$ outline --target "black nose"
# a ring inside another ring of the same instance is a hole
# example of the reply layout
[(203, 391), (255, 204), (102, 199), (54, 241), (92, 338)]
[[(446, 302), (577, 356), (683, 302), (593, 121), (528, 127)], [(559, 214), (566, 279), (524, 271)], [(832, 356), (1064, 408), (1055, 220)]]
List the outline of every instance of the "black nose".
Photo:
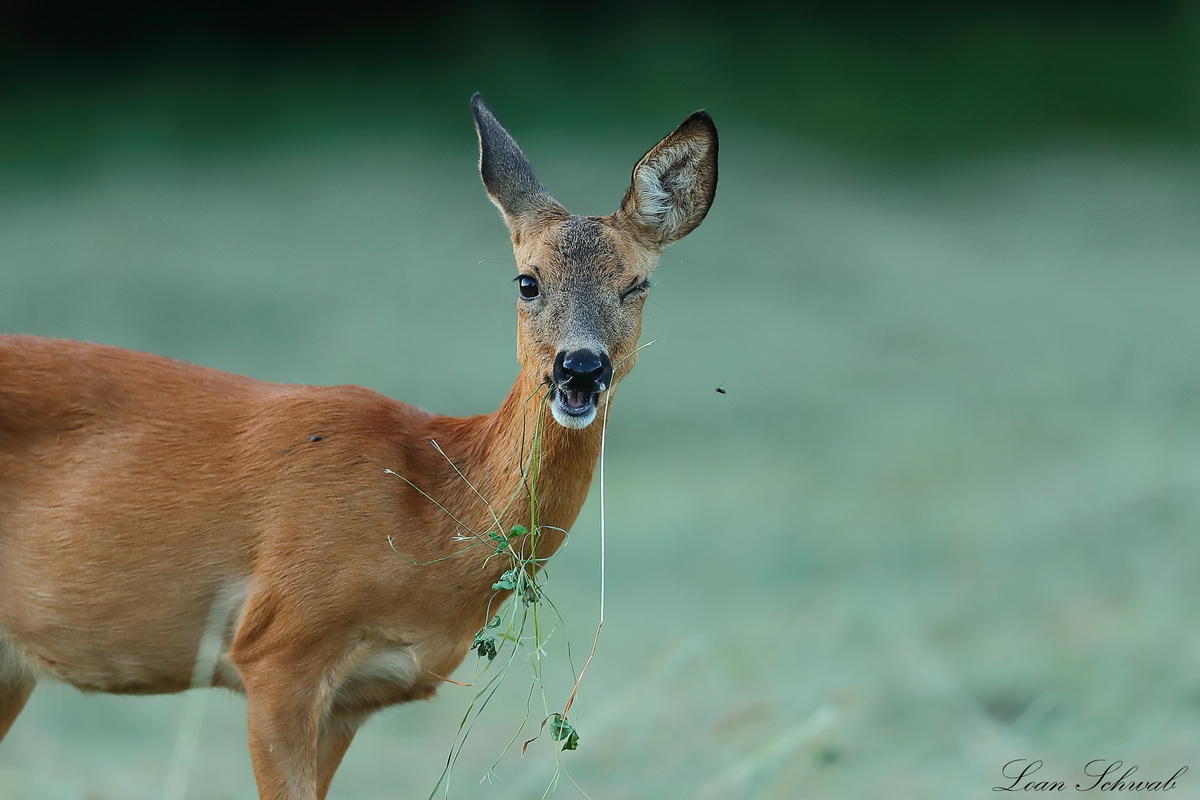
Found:
[(594, 394), (609, 387), (612, 377), (612, 365), (606, 353), (598, 354), (586, 349), (569, 352), (561, 352), (557, 355), (554, 370), (554, 381), (559, 387)]

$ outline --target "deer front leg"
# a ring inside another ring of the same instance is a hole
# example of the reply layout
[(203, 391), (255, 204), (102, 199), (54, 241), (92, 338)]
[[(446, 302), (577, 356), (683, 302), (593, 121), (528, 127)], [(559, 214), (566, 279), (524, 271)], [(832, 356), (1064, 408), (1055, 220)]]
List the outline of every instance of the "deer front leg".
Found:
[(275, 662), (263, 661), (243, 671), (249, 718), (249, 750), (261, 800), (318, 800), (318, 763), (320, 722), (325, 701), (319, 679), (312, 681), (291, 673), (289, 662), (281, 659)]
[(0, 740), (3, 740), (8, 731), (23, 708), (33, 690), (35, 682), (30, 681), (7, 684), (0, 684)]
[[(369, 717), (369, 713), (339, 711), (331, 707), (333, 681), (323, 677), (316, 680), (281, 678), (287, 671), (285, 667), (273, 669), (261, 668), (266, 675), (262, 681), (251, 677), (246, 686), (249, 715), (250, 751), (260, 796), (264, 800), (324, 800), (336, 771), (362, 723)], [(253, 677), (257, 670), (248, 670)]]
[(332, 779), (358, 729), (369, 715), (365, 713), (339, 713), (334, 711), (327, 714), (321, 725), (318, 744), (318, 789), (317, 794), (318, 800), (325, 800)]
[(321, 763), (335, 757), (335, 765), (350, 742), (332, 735), (322, 754), (322, 722), (332, 707), (333, 685), (326, 675), (331, 663), (329, 643), (321, 640), (321, 631), (327, 629), (309, 615), (304, 626), (295, 625), (296, 611), (280, 601), (280, 593), (269, 588), (253, 593), (247, 602), (228, 655), (242, 678), (247, 704), (250, 754), (261, 800), (316, 800), (323, 795)]

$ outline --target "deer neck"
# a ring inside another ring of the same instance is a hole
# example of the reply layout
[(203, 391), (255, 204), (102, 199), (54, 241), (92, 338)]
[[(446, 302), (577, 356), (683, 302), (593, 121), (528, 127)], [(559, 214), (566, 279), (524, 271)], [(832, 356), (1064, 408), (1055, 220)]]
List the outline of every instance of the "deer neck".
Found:
[[(539, 560), (551, 555), (562, 545), (586, 498), (600, 454), (604, 407), (600, 408), (600, 417), (584, 429), (567, 429), (553, 420), (546, 401), (547, 387), (521, 374), (498, 410), (490, 414), (458, 420), (456, 434), (466, 458), (461, 470), (490, 506), (490, 510), (477, 502), (477, 530), (496, 529), (492, 512), (500, 517), (505, 534), (515, 525), (540, 530), (535, 553)], [(466, 483), (456, 474), (450, 479), (461, 482), (459, 496)]]

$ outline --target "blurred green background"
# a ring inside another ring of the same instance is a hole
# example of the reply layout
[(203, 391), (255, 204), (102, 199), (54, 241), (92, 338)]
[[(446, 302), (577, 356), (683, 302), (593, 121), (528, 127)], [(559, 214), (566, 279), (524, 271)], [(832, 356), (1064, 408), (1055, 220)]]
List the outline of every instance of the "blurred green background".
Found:
[[(1194, 2), (937, 4), (640, 9), (625, 1), (568, 12), (557, 6), (408, 8), (310, 2), (281, 5), (97, 5), (21, 2), (0, 7), (0, 330), (105, 341), (278, 381), (362, 384), (426, 408), (462, 415), (494, 409), (514, 379), (512, 255), (502, 224), (480, 187), (467, 98), (479, 89), (516, 137), (551, 193), (577, 214), (615, 210), (637, 157), (697, 107), (711, 111), (722, 134), (719, 196), (704, 226), (665, 253), (645, 316), (646, 350), (616, 405), (607, 450), (607, 609), (599, 650), (572, 711), (582, 745), (562, 761), (593, 798), (990, 798), (1011, 759), (1044, 760), (1038, 779), (1078, 782), (1093, 758), (1140, 765), (1139, 778), (1165, 777), (1195, 760), (1200, 733), (1200, 642), (1194, 630), (1200, 538), (1200, 5)], [(215, 691), (168, 698), (96, 698), (44, 683), (0, 749), (0, 800), (253, 797), (242, 699)], [(423, 798), (435, 784), (472, 691), (447, 686), (433, 702), (385, 711), (363, 730), (335, 780), (331, 798)], [(477, 725), (455, 770), (451, 798), (538, 798), (555, 770), (549, 749), (508, 756), (480, 783), (521, 719), (529, 679), (518, 668)], [(560, 706), (570, 686), (566, 639), (578, 666), (591, 642), (599, 603), (596, 490), (551, 568), (548, 589), (568, 622), (550, 647), (548, 700)], [(1178, 796), (1200, 796), (1200, 771), (1182, 776)]]

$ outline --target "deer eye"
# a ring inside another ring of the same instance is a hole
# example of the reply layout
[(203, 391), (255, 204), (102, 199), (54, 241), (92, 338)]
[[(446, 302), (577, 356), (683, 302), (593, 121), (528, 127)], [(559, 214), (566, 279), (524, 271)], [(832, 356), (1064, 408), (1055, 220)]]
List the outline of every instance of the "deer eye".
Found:
[(622, 300), (628, 299), (647, 292), (651, 288), (651, 284), (649, 280), (644, 280), (632, 286), (631, 286), (622, 293)]
[(538, 297), (540, 290), (537, 280), (531, 276), (526, 275), (522, 275), (517, 278), (519, 293), (522, 298), (529, 300)]

